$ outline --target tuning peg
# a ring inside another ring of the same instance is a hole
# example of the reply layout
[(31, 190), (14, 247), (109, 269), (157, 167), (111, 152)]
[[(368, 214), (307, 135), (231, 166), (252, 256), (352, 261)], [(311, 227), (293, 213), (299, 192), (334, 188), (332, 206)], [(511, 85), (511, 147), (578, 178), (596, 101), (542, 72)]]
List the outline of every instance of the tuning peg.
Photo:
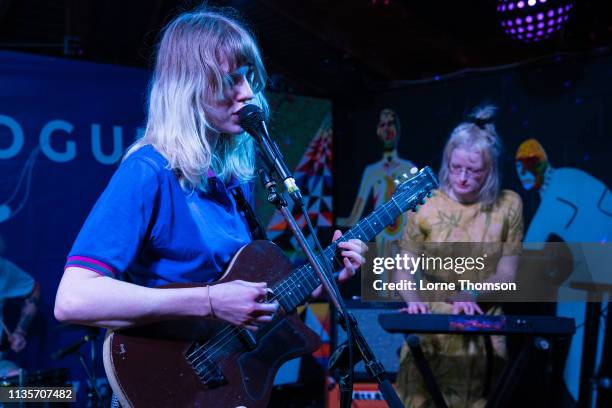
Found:
[(409, 177), (407, 173), (403, 173), (402, 176), (402, 178), (406, 179), (410, 178)]
[(418, 167), (415, 166), (410, 169), (410, 173), (413, 175), (417, 174), (419, 170)]
[(427, 194), (427, 197), (430, 198), (433, 196), (433, 192), (431, 191), (430, 190)]
[(414, 211), (412, 212), (416, 212), (414, 213), (418, 212), (419, 208), (419, 205), (415, 205), (412, 210)]
[(420, 205), (424, 205), (426, 202), (426, 201), (425, 197), (424, 197), (420, 199), (419, 202)]
[(394, 179), (394, 183), (396, 187), (397, 186), (400, 184), (400, 181), (396, 179)]

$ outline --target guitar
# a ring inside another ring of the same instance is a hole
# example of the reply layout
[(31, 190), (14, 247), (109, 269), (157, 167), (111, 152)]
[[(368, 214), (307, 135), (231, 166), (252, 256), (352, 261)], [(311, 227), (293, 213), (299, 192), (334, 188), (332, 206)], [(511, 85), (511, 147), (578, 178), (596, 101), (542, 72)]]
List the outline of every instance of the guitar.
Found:
[[(108, 332), (104, 341), (103, 352), (104, 365), (109, 382), (123, 407), (266, 407), (277, 370), (284, 362), (316, 350), (320, 344), (318, 335), (304, 325), (294, 311), (321, 282), (310, 265), (304, 265), (292, 271), (292, 266), (279, 247), (268, 241), (254, 241), (241, 248), (232, 260), (226, 272), (215, 284), (241, 279), (251, 281), (266, 281), (273, 294), (268, 301), (278, 301), (283, 311), (271, 322), (260, 326), (255, 333), (218, 319), (192, 319), (172, 320)], [(335, 255), (338, 242), (355, 238), (368, 242), (401, 214), (423, 203), (430, 192), (439, 185), (430, 167), (425, 167), (415, 177), (399, 182), (391, 199), (355, 225), (338, 240), (325, 249), (323, 255), (332, 261), (338, 270), (342, 267), (341, 257)], [(163, 287), (168, 288), (202, 286), (198, 284), (172, 284)]]

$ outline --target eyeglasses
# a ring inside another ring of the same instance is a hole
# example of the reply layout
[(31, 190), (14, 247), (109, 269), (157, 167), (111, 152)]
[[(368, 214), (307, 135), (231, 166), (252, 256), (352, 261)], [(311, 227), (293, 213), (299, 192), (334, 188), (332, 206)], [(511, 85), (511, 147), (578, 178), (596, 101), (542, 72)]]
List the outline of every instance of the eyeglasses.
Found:
[(250, 87), (252, 88), (254, 83), (255, 78), (255, 74), (254, 69), (252, 65), (248, 64), (249, 65), (244, 65), (238, 68), (233, 72), (225, 74), (225, 86), (229, 89), (233, 88), (243, 80), (246, 80)]
[(450, 164), (449, 167), (449, 172), (454, 175), (461, 175), (464, 171), (466, 176), (467, 177), (472, 178), (481, 176), (484, 172), (484, 169), (476, 169)]

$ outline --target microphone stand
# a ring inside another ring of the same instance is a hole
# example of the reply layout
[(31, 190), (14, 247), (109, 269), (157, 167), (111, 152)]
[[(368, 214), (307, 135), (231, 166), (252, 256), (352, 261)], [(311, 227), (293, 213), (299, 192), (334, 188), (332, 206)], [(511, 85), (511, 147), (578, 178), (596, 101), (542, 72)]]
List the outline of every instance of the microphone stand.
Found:
[[(100, 407), (104, 406), (104, 401), (98, 390), (96, 382), (95, 365), (95, 342), (99, 333), (98, 329), (87, 328), (87, 334), (72, 344), (52, 354), (52, 359), (57, 360), (62, 359), (70, 354), (77, 354), (80, 362), (87, 378), (87, 395), (88, 407)], [(86, 343), (90, 343), (90, 350), (91, 368), (87, 363), (83, 354), (79, 349)]]
[[(273, 158), (269, 151), (263, 153), (262, 157), (268, 166), (260, 169), (260, 177), (264, 188), (268, 191), (267, 200), (279, 210), (287, 222), (289, 227), (320, 280), (332, 303), (339, 312), (342, 325), (347, 333), (347, 338), (352, 340), (352, 344), (339, 348), (332, 358), (341, 372), (341, 408), (350, 408), (353, 385), (351, 380), (354, 366), (358, 361), (363, 360), (369, 375), (378, 382), (379, 389), (390, 408), (403, 408), (404, 406), (387, 378), (383, 365), (378, 361), (361, 332), (354, 316), (348, 312), (332, 274), (324, 269), (321, 265), (321, 260), (317, 257), (307, 241), (295, 219), (287, 207), (287, 203), (282, 194), (276, 190), (276, 183), (270, 176), (270, 168), (274, 169), (279, 161), (279, 157)], [(359, 355), (349, 359), (346, 355), (354, 344)], [(313, 239), (318, 239), (313, 233)], [(296, 204), (301, 205), (295, 198)], [(333, 368), (331, 362), (329, 368)]]
[[(97, 388), (96, 381), (95, 367), (93, 362), (93, 360), (91, 370), (88, 366), (83, 354), (79, 350), (78, 354), (80, 362), (88, 379), (87, 384), (88, 384), (87, 395), (88, 407), (103, 407), (103, 400)], [(95, 345), (92, 339), (92, 356), (93, 354), (93, 349)]]

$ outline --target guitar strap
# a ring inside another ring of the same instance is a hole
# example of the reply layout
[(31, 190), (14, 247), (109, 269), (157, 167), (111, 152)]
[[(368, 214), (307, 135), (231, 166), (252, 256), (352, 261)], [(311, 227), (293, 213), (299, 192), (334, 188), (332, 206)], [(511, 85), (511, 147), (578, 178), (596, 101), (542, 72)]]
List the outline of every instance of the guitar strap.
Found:
[(237, 187), (230, 190), (236, 202), (238, 210), (243, 213), (247, 222), (253, 240), (269, 240), (265, 231), (260, 221), (256, 215), (253, 209), (249, 203), (245, 198), (241, 187), (237, 185)]

